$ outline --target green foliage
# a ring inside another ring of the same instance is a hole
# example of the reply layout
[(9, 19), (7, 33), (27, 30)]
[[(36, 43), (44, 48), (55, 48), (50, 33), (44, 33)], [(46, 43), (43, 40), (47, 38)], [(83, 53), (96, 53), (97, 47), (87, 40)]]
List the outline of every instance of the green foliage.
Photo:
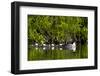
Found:
[(29, 15), (28, 18), (28, 35), (29, 41), (32, 41), (30, 42), (34, 41), (39, 43), (42, 44), (46, 42), (51, 43), (56, 43), (54, 42), (58, 43), (65, 42), (69, 41), (69, 39), (74, 39), (78, 40), (81, 39), (84, 41), (88, 40), (87, 39), (87, 35), (88, 31), (87, 26), (87, 19), (86, 17), (82, 17), (66, 16), (45, 16), (33, 15)]

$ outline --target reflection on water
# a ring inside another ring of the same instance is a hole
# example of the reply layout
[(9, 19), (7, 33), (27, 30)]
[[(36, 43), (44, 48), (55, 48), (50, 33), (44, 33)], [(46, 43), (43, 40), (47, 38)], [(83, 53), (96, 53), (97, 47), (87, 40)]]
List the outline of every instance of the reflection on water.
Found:
[(46, 44), (40, 45), (36, 43), (33, 45), (32, 46), (36, 49), (49, 50), (72, 50), (74, 53), (76, 51), (76, 47), (77, 47), (75, 42), (72, 44), (61, 44), (57, 45), (53, 44)]
[(84, 58), (88, 58), (88, 55), (87, 44), (81, 45), (82, 44), (78, 44), (76, 45), (76, 49), (77, 50), (73, 51), (71, 46), (70, 48), (69, 45), (53, 45), (45, 44), (43, 45), (35, 45), (29, 46), (28, 51), (28, 59), (29, 61), (38, 60), (48, 60), (63, 59), (77, 59)]

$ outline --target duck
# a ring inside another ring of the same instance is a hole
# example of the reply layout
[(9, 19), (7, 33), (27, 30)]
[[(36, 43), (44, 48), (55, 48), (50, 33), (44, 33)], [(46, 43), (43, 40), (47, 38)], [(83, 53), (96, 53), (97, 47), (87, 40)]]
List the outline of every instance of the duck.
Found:
[(35, 46), (38, 46), (38, 43), (35, 43)]
[(48, 44), (44, 43), (41, 47), (44, 49), (42, 50), (49, 50), (50, 48), (50, 44)]
[(46, 45), (44, 42), (43, 46), (45, 47)]
[(74, 53), (76, 50), (76, 42), (72, 42), (74, 43), (68, 43), (65, 47), (67, 48), (65, 49), (72, 50)]

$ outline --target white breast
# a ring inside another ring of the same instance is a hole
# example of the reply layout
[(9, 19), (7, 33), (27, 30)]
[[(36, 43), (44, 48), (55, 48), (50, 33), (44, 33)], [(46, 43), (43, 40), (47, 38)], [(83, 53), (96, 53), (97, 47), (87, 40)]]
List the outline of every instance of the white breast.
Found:
[(75, 41), (72, 45), (73, 52), (77, 51), (76, 50), (76, 45)]

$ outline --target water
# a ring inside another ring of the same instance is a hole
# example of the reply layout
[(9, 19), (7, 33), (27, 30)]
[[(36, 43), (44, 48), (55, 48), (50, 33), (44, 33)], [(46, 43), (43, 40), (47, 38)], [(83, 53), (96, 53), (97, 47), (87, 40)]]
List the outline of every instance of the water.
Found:
[(29, 61), (38, 60), (50, 60), (65, 59), (79, 59), (88, 58), (88, 55), (87, 44), (82, 45), (81, 44), (77, 45), (77, 47), (74, 53), (73, 50), (70, 50), (66, 48), (67, 47), (60, 45), (62, 46), (58, 45), (50, 46), (49, 45), (43, 46), (28, 46), (28, 59)]

